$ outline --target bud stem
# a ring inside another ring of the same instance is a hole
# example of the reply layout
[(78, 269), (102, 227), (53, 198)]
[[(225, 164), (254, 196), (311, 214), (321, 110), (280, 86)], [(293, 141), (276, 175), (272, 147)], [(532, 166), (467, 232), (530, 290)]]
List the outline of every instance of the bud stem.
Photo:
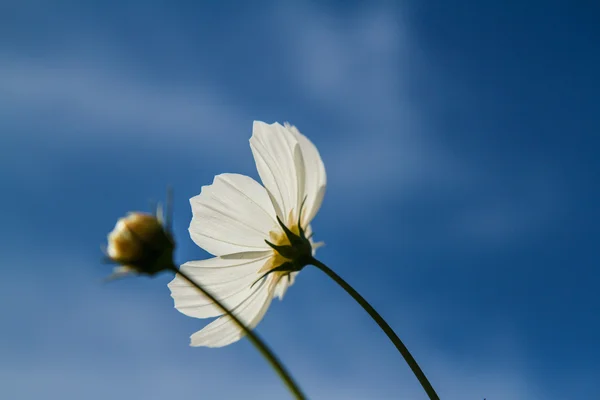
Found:
[(359, 303), (363, 308), (375, 321), (386, 334), (393, 343), (408, 364), (412, 371), (431, 400), (439, 400), (439, 397), (421, 369), (407, 348), (389, 325), (371, 305), (351, 286), (331, 269), (321, 262), (313, 258), (310, 263), (325, 273), (339, 285)]
[(229, 316), (232, 320), (247, 336), (251, 342), (269, 363), (283, 381), (296, 400), (306, 400), (306, 397), (289, 373), (278, 358), (261, 338), (243, 323), (217, 299), (189, 276), (184, 272), (180, 271), (175, 265), (171, 265), (168, 269), (176, 274), (178, 274), (201, 292), (205, 296), (213, 302), (221, 311)]

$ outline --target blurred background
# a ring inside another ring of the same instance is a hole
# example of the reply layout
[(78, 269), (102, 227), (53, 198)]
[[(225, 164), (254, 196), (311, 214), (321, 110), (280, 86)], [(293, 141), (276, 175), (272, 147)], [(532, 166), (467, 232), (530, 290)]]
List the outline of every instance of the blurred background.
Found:
[[(218, 173), (235, 172), (258, 178), (248, 143), (253, 120), (292, 122), (318, 146), (327, 169), (329, 183), (323, 206), (313, 224), (315, 239), (327, 242), (317, 256), (355, 286), (385, 317), (408, 346), (443, 399), (476, 400), (600, 398), (598, 219), (600, 47), (600, 4), (592, 1), (455, 2), (433, 1), (274, 1), (270, 2), (64, 1), (0, 1), (0, 185), (2, 277), (0, 283), (0, 395), (2, 399), (288, 399), (285, 388), (246, 339), (223, 349), (189, 348), (189, 336), (209, 321), (187, 318), (175, 310), (166, 285), (171, 277), (133, 278), (102, 284), (112, 267), (102, 264), (100, 248), (118, 218), (131, 210), (150, 210), (150, 201), (163, 201), (168, 184), (175, 189), (175, 227), (178, 262), (209, 257), (189, 239), (190, 199)], [(391, 343), (361, 308), (320, 271), (306, 267), (282, 302), (275, 301), (258, 329), (278, 353), (312, 399), (425, 399), (424, 392)]]

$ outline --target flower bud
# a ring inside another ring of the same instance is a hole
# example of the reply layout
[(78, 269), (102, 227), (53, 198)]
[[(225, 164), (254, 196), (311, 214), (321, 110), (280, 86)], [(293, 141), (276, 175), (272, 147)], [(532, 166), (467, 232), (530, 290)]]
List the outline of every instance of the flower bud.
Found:
[(173, 260), (173, 255), (175, 244), (171, 234), (165, 228), (157, 217), (147, 213), (131, 212), (125, 217), (119, 219), (114, 229), (108, 236), (108, 246), (106, 251), (110, 261), (120, 264), (115, 270), (115, 276), (131, 273), (153, 275), (174, 265)]

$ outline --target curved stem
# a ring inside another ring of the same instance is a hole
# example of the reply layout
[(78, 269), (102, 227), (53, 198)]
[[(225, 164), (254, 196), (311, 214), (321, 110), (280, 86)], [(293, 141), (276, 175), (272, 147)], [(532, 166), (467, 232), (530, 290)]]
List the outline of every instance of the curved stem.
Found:
[(337, 283), (360, 304), (363, 308), (375, 321), (386, 334), (404, 358), (415, 375), (423, 388), (431, 400), (440, 400), (432, 386), (419, 366), (407, 348), (389, 325), (371, 305), (352, 287), (331, 269), (321, 262), (313, 258), (310, 263), (325, 273)]
[(205, 296), (209, 299), (222, 311), (229, 316), (238, 327), (246, 334), (248, 338), (257, 349), (269, 363), (283, 381), (296, 400), (306, 400), (306, 397), (289, 373), (278, 358), (270, 349), (267, 345), (258, 335), (248, 328), (218, 300), (209, 292), (193, 280), (186, 273), (181, 271), (174, 265), (168, 268), (174, 273), (178, 274), (199, 290)]

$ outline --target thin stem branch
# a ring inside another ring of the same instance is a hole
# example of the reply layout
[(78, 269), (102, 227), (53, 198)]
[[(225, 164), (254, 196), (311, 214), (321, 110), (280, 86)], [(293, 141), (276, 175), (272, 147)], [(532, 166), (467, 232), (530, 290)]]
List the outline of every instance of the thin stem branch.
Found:
[(302, 391), (278, 358), (267, 345), (258, 335), (248, 328), (218, 300), (209, 292), (196, 282), (188, 275), (180, 270), (174, 265), (169, 268), (174, 273), (178, 274), (201, 292), (205, 296), (213, 302), (221, 311), (229, 316), (232, 320), (247, 336), (251, 342), (269, 363), (283, 381), (296, 400), (306, 400), (306, 396), (302, 392)]
[(389, 325), (371, 305), (351, 286), (331, 269), (321, 262), (313, 258), (310, 263), (325, 273), (339, 285), (359, 303), (363, 308), (375, 321), (386, 334), (404, 358), (415, 375), (423, 388), (431, 400), (440, 400), (432, 386), (419, 366), (407, 348)]

